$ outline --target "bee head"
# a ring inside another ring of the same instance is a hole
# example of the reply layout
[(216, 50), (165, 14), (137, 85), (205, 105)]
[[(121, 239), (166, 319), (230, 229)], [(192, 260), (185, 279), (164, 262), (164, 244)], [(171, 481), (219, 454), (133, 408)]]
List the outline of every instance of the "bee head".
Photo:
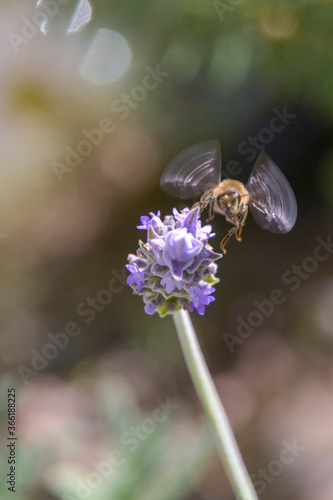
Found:
[(230, 216), (237, 215), (239, 211), (240, 199), (241, 199), (240, 194), (236, 191), (229, 191), (219, 195), (216, 199), (216, 203), (224, 215)]

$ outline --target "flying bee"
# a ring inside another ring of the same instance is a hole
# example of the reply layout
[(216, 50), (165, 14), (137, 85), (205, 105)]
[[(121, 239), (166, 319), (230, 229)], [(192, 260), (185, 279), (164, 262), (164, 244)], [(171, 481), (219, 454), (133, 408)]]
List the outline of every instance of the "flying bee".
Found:
[(233, 225), (221, 242), (221, 251), (226, 254), (225, 245), (233, 234), (237, 241), (241, 241), (241, 233), (246, 220), (249, 208), (256, 223), (262, 228), (274, 233), (286, 233), (290, 231), (296, 222), (297, 214), (297, 202), (293, 191), (286, 177), (268, 155), (263, 150), (258, 156), (246, 185), (236, 180), (226, 179), (221, 182), (221, 155), (220, 144), (218, 140), (209, 140), (192, 146), (179, 153), (167, 166), (160, 180), (160, 186), (167, 194), (183, 199), (189, 199), (200, 195), (200, 201), (193, 206), (199, 205), (201, 212), (205, 209), (209, 209), (208, 222), (214, 218), (215, 213), (224, 215), (227, 221)]

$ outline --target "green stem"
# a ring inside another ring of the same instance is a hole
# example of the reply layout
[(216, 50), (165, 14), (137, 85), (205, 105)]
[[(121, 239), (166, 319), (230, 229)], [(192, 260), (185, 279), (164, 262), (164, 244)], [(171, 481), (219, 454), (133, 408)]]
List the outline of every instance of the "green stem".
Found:
[(203, 356), (188, 312), (182, 309), (173, 314), (175, 324), (188, 368), (200, 399), (207, 416), (210, 422), (216, 443), (217, 449), (234, 492), (238, 500), (258, 500), (258, 498), (242, 458), (226, 414)]

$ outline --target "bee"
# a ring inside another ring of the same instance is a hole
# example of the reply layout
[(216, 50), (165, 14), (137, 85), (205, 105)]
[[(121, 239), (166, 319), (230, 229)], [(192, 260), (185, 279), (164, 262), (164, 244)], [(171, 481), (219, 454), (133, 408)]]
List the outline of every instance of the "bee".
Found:
[(233, 234), (238, 242), (242, 241), (241, 234), (247, 218), (249, 208), (256, 223), (262, 228), (274, 233), (287, 233), (293, 228), (297, 217), (297, 202), (293, 191), (287, 179), (270, 157), (263, 150), (258, 156), (246, 185), (236, 180), (226, 179), (221, 182), (221, 152), (219, 140), (209, 140), (194, 145), (179, 153), (167, 166), (161, 177), (160, 186), (167, 194), (183, 199), (189, 199), (200, 195), (200, 201), (194, 204), (192, 208), (199, 205), (201, 212), (208, 208), (208, 217), (207, 222), (214, 218), (215, 213), (223, 215), (233, 226), (222, 240), (220, 245), (222, 252), (226, 253), (225, 245)]

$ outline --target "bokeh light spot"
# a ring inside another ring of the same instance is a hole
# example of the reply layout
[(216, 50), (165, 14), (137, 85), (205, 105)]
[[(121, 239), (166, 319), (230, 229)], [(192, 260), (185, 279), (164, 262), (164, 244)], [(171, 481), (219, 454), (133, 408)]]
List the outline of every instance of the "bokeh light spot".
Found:
[(199, 44), (189, 43), (185, 36), (180, 36), (172, 41), (161, 63), (162, 67), (168, 68), (177, 82), (181, 84), (185, 85), (194, 80), (198, 73), (202, 64), (203, 56), (202, 50)]
[(88, 24), (92, 17), (92, 8), (90, 4), (87, 0), (80, 0), (74, 13), (69, 25), (67, 29), (67, 33), (70, 34), (76, 33), (80, 31)]
[(80, 74), (92, 83), (101, 85), (110, 83), (122, 77), (130, 65), (131, 59), (131, 50), (125, 38), (120, 33), (105, 29), (99, 29), (96, 34), (90, 45), (86, 55), (80, 67)]
[(209, 77), (213, 84), (219, 88), (221, 88), (221, 83), (224, 89), (237, 89), (243, 84), (248, 75), (252, 60), (252, 50), (246, 40), (241, 35), (237, 34), (238, 35), (221, 36), (217, 39), (213, 54), (209, 71)]
[(32, 17), (32, 21), (40, 30), (45, 35), (75, 34), (80, 31), (91, 21), (93, 12), (89, 0), (80, 0), (77, 2), (57, 2), (53, 0), (37, 0), (36, 5), (36, 11)]
[(279, 40), (283, 40), (293, 38), (299, 27), (299, 19), (295, 12), (288, 6), (282, 3), (271, 5), (263, 10), (259, 18), (259, 26), (263, 34), (269, 38)]

